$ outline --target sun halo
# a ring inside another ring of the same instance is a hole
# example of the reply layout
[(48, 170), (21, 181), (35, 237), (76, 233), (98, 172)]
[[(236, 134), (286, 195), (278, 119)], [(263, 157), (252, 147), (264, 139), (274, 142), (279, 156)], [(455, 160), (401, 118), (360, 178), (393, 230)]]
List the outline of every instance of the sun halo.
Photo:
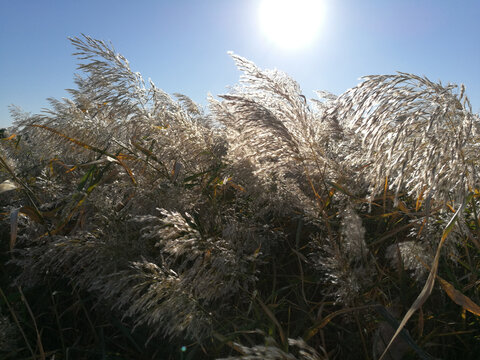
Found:
[(287, 50), (293, 50), (306, 47), (314, 42), (320, 31), (324, 14), (323, 1), (319, 0), (262, 0), (259, 6), (259, 20), (261, 29), (266, 38), (277, 46)]

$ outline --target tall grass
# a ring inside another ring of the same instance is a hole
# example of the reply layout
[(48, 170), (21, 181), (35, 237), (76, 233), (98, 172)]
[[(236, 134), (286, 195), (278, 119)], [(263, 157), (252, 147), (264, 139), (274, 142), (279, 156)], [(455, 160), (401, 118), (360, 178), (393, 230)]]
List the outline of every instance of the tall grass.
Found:
[(282, 72), (259, 69), (255, 64), (235, 54), (230, 54), (243, 74), (238, 85), (218, 99), (210, 98), (207, 112), (183, 94), (169, 95), (131, 70), (128, 61), (106, 43), (86, 36), (71, 39), (80, 63), (71, 99), (50, 100), (51, 109), (35, 116), (12, 109), (15, 122), (1, 141), (0, 167), (2, 232), (0, 331), (10, 335), (0, 342), (2, 356), (39, 358), (170, 359), (216, 358), (239, 359), (329, 359), (474, 358), (479, 344), (479, 204), (478, 150), (480, 123), (478, 114), (473, 114), (463, 86), (443, 85), (408, 73), (370, 76), (340, 96), (318, 91), (319, 99), (306, 100), (297, 83)]

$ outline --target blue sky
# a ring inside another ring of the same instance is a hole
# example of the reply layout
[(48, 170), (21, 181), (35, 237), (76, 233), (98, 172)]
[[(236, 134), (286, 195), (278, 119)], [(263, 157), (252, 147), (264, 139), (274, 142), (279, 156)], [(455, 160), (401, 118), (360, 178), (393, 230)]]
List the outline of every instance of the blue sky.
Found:
[(71, 55), (74, 50), (67, 38), (83, 33), (92, 37), (112, 42), (116, 49), (128, 59), (133, 70), (141, 72), (146, 79), (151, 78), (157, 86), (170, 93), (177, 92), (190, 96), (194, 101), (205, 104), (208, 91), (215, 95), (227, 92), (227, 86), (237, 83), (239, 74), (226, 51), (231, 50), (253, 61), (262, 68), (276, 68), (284, 71), (297, 80), (307, 97), (315, 97), (314, 90), (325, 90), (338, 94), (357, 84), (359, 76), (403, 71), (427, 76), (430, 80), (465, 84), (475, 113), (480, 111), (480, 0), (455, 1), (431, 0), (325, 0), (322, 30), (314, 43), (302, 49), (290, 50), (280, 49), (261, 34), (257, 12), (259, 0), (140, 0), (136, 1), (108, 0), (81, 1), (77, 0), (0, 0), (0, 127), (9, 125), (11, 121), (8, 106), (13, 103), (28, 112), (37, 113), (49, 105), (45, 98), (69, 97), (64, 89), (73, 87), (73, 75), (76, 71), (77, 60)]

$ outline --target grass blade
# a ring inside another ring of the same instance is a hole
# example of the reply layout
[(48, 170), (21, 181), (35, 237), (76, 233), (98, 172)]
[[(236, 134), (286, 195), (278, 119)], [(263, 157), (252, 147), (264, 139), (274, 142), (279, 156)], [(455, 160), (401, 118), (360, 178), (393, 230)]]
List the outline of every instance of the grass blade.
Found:
[(283, 345), (287, 347), (288, 343), (282, 328), (280, 324), (273, 313), (271, 311), (259, 298), (256, 298), (256, 299), (264, 311), (276, 326), (278, 329), (281, 340)]
[(387, 346), (384, 351), (379, 360), (383, 359), (394, 341), (398, 336), (408, 321), (411, 317), (424, 303), (430, 295), (433, 289), (438, 268), (441, 250), (446, 238), (453, 228), (458, 218), (458, 216), (463, 209), (465, 201), (458, 209), (450, 220), (443, 232), (441, 239), (438, 245), (432, 268), (430, 272), (427, 280), (421, 292), (415, 301), (405, 315), (395, 333)]

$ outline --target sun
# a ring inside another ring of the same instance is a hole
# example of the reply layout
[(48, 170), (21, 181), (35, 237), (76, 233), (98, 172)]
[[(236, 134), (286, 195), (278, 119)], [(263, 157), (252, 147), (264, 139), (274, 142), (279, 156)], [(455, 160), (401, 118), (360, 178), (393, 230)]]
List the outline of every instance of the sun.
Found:
[(260, 26), (265, 36), (277, 46), (286, 49), (297, 49), (305, 47), (313, 43), (317, 36), (320, 30), (324, 13), (323, 4), (323, 0), (262, 0), (259, 7), (259, 16)]

